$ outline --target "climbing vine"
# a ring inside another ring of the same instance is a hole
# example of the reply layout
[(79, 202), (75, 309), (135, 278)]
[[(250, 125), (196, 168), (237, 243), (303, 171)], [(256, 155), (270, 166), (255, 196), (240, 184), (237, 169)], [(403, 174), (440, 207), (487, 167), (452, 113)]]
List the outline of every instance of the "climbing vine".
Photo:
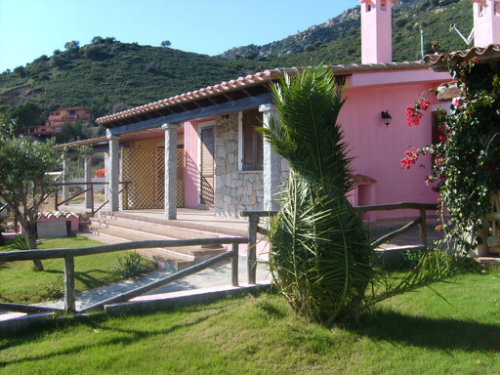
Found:
[[(439, 143), (426, 146), (422, 148), (407, 150), (401, 163), (408, 170), (421, 155), (432, 155), (434, 160), (432, 173), (426, 181), (439, 191), (442, 205), (443, 226), (445, 238), (441, 245), (462, 256), (477, 246), (477, 234), (481, 224), (481, 217), (491, 209), (490, 196), (500, 191), (500, 81), (498, 75), (486, 64), (480, 64), (477, 58), (460, 61), (449, 59), (448, 68), (460, 93), (452, 102), (450, 114), (443, 112), (438, 113), (439, 129)], [(428, 108), (429, 102), (425, 95), (436, 95), (437, 91), (433, 90), (421, 96), (414, 106), (407, 108), (407, 126), (418, 126), (423, 112)]]

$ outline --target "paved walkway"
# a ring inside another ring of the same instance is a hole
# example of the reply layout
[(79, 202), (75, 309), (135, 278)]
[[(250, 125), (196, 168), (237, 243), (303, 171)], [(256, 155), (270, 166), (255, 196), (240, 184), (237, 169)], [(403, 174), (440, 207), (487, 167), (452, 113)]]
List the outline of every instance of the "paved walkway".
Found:
[[(229, 260), (209, 268), (171, 283), (165, 286), (148, 293), (147, 295), (161, 294), (187, 290), (206, 288), (229, 286), (231, 285), (231, 265)], [(147, 275), (141, 278), (126, 280), (118, 283), (84, 292), (76, 296), (76, 309), (79, 310), (85, 309), (107, 299), (114, 295), (135, 289), (136, 288), (153, 282), (173, 273), (172, 271), (162, 270), (158, 270)], [(417, 243), (419, 239), (419, 229), (416, 228), (397, 239), (392, 241), (392, 244)], [(247, 271), (247, 258), (240, 255), (239, 262), (239, 281), (240, 285), (246, 285), (248, 280)], [(265, 282), (271, 280), (271, 276), (266, 263), (260, 263), (257, 268), (257, 282)], [(440, 237), (440, 232), (434, 231), (434, 224), (429, 223), (428, 228), (429, 242)], [(52, 302), (44, 303), (43, 306), (58, 308), (63, 309), (63, 300)], [(379, 234), (377, 229), (372, 227), (372, 234)], [(387, 232), (387, 225), (379, 232)]]
[[(219, 264), (206, 269), (173, 282), (148, 293), (147, 295), (161, 294), (187, 290), (217, 287), (226, 287), (231, 285), (231, 265), (230, 261), (224, 261)], [(117, 294), (129, 291), (141, 286), (151, 283), (173, 273), (173, 272), (165, 270), (159, 270), (140, 278), (131, 279), (99, 288), (84, 292), (76, 296), (76, 310), (84, 310)], [(248, 278), (247, 273), (247, 258), (240, 256), (239, 261), (239, 285), (247, 285)], [(263, 263), (259, 263), (257, 267), (257, 282), (263, 282), (270, 281), (271, 277), (267, 265)], [(61, 309), (65, 306), (63, 300), (51, 302), (39, 304), (46, 307), (52, 307)]]

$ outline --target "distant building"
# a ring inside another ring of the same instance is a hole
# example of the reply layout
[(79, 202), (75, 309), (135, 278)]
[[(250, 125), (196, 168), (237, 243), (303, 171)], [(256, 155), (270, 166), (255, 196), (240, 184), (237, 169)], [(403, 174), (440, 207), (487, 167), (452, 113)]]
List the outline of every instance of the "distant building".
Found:
[(74, 123), (79, 122), (90, 123), (92, 114), (90, 110), (84, 107), (73, 107), (71, 108), (63, 108), (50, 112), (48, 117), (43, 126), (34, 127), (29, 129), (28, 134), (39, 136), (54, 135), (62, 132), (62, 128), (65, 123)]

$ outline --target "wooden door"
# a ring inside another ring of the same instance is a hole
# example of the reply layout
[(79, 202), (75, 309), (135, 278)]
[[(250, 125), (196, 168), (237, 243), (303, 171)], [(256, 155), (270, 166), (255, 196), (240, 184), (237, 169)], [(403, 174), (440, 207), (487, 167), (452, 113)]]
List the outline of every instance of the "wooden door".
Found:
[(201, 142), (200, 159), (200, 204), (209, 205), (214, 205), (214, 188), (215, 182), (214, 159), (215, 140), (214, 127), (212, 126), (201, 128), (200, 133)]

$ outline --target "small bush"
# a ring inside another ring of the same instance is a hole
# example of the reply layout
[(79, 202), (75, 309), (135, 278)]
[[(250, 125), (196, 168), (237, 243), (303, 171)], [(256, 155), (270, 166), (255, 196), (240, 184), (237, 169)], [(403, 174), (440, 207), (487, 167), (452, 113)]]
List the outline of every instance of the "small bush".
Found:
[(144, 272), (144, 268), (142, 264), (141, 265), (142, 257), (138, 253), (130, 252), (126, 255), (118, 257), (119, 267), (117, 266), (115, 267), (115, 271), (120, 274), (123, 279), (126, 279), (138, 276)]
[(9, 245), (12, 249), (19, 250), (28, 250), (29, 248), (28, 240), (26, 236), (22, 235), (20, 236), (18, 236), (9, 241)]
[(50, 283), (42, 287), (41, 288), (38, 292), (39, 298), (42, 300), (56, 300), (61, 298), (64, 297), (64, 296), (63, 282), (61, 278), (60, 280), (50, 282)]

